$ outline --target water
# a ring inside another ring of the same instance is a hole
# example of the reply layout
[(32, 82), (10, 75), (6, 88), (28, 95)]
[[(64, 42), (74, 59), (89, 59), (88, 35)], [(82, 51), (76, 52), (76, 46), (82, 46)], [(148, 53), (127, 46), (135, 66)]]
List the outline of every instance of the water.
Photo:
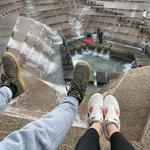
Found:
[(129, 60), (127, 60), (119, 58), (111, 57), (110, 52), (104, 53), (103, 49), (100, 53), (93, 51), (95, 52), (93, 52), (89, 50), (87, 52), (87, 50), (85, 51), (81, 54), (77, 54), (73, 56), (72, 57), (72, 58), (74, 65), (80, 60), (82, 60), (86, 61), (90, 64), (93, 71), (104, 71), (110, 73), (118, 73), (125, 72), (131, 69), (132, 65), (131, 66), (131, 61)]
[[(49, 76), (51, 74), (58, 74), (57, 70), (60, 70), (60, 66), (61, 59), (60, 57), (59, 46), (62, 42), (62, 40), (58, 33), (53, 29), (41, 23), (30, 18), (22, 17), (18, 17), (16, 24), (14, 27), (13, 32), (14, 33), (12, 37), (10, 37), (7, 47), (11, 49), (15, 49), (15, 50), (19, 51), (20, 57), (19, 55), (19, 60), (23, 60), (23, 62), (22, 66), (27, 66), (30, 68), (30, 72), (34, 74), (34, 76), (36, 71), (37, 76), (41, 78), (45, 78)], [(22, 36), (21, 37), (21, 38), (18, 37)]]
[(69, 20), (70, 25), (73, 33), (74, 34), (74, 38), (72, 39), (79, 39), (85, 36), (83, 35), (84, 31), (83, 33), (84, 29), (84, 22), (85, 16), (91, 14), (89, 13), (93, 13), (93, 11), (90, 7), (86, 6), (88, 7), (83, 6), (85, 7), (78, 8), (78, 9), (76, 8), (72, 10), (72, 14), (75, 16), (70, 17)]

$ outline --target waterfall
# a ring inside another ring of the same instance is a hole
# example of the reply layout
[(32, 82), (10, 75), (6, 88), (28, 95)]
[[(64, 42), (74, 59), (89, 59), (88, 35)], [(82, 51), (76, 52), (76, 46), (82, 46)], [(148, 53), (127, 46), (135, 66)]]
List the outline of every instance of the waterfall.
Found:
[(78, 53), (75, 49), (75, 55), (78, 55)]
[(69, 23), (72, 29), (72, 33), (73, 32), (75, 37), (73, 38), (78, 39), (79, 39), (85, 36), (83, 35), (84, 31), (84, 18), (86, 15), (90, 15), (88, 14), (93, 12), (93, 10), (91, 8), (86, 6), (87, 7), (75, 8), (73, 9), (71, 13), (72, 13), (72, 17), (69, 18)]
[(37, 74), (39, 75), (38, 76), (42, 74), (48, 74), (52, 73), (58, 69), (58, 65), (56, 62), (57, 56), (55, 47), (63, 42), (62, 41), (62, 40), (58, 33), (53, 29), (41, 23), (30, 18), (22, 17), (18, 17), (16, 24), (14, 27), (12, 35), (9, 40), (7, 47), (10, 49), (14, 49), (20, 52), (20, 62), (22, 66), (27, 66), (32, 69), (33, 74), (38, 70), (41, 72)]
[(104, 55), (103, 56), (104, 59), (109, 60), (110, 56), (110, 51), (106, 51), (108, 52)]
[(99, 55), (99, 57), (103, 57), (104, 53), (104, 50), (102, 49)]

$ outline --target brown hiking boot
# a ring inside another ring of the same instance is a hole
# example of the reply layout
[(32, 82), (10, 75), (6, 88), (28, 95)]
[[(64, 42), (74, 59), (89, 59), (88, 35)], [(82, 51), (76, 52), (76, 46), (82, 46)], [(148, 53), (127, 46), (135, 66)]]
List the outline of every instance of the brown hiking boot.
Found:
[(73, 73), (73, 79), (70, 83), (68, 87), (67, 85), (67, 91), (68, 91), (67, 95), (75, 97), (79, 100), (79, 103), (81, 103), (84, 97), (86, 89), (86, 87), (88, 83), (90, 75), (90, 67), (88, 63), (83, 61), (79, 61), (75, 66)]
[(7, 86), (9, 87), (11, 85), (15, 86), (16, 90), (14, 94), (13, 92), (13, 98), (18, 96), (26, 90), (26, 85), (20, 74), (19, 69), (19, 64), (16, 58), (12, 53), (8, 52), (6, 52), (3, 57), (2, 60), (3, 67), (4, 71), (4, 74), (2, 74), (1, 79), (2, 83), (0, 84), (1, 88), (3, 86)]

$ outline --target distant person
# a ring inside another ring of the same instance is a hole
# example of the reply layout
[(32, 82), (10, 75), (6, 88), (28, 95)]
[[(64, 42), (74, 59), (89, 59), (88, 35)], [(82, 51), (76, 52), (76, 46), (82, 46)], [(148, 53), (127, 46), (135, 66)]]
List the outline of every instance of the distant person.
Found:
[(147, 12), (148, 11), (144, 10), (143, 11), (142, 19), (145, 20), (147, 16)]
[(91, 33), (89, 33), (85, 36), (87, 37), (83, 40), (85, 43), (93, 43), (94, 42), (92, 37)]
[(97, 42), (97, 35), (95, 31), (92, 35), (92, 38), (94, 42)]
[(141, 25), (145, 25), (145, 20), (147, 16), (147, 11), (145, 10), (143, 10), (141, 21)]
[(103, 40), (103, 31), (100, 31), (99, 27), (97, 30), (97, 35), (99, 42), (99, 44), (102, 44)]
[(88, 33), (87, 36), (87, 38), (91, 38), (92, 37), (90, 33)]
[(140, 47), (142, 50), (142, 55), (144, 55), (146, 51), (147, 45), (148, 44), (147, 41), (143, 40), (142, 41)]
[(62, 44), (65, 49), (67, 45), (67, 43), (66, 38), (64, 36), (62, 39), (63, 43)]
[(69, 51), (67, 51), (66, 54), (66, 60), (67, 64), (69, 64), (71, 60), (71, 55)]

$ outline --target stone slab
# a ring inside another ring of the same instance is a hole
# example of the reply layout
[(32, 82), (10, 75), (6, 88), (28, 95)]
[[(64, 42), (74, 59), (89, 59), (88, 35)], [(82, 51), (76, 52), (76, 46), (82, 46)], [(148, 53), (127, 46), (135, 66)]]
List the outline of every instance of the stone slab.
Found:
[(129, 72), (123, 80), (122, 82), (114, 94), (118, 100), (120, 105), (121, 111), (121, 112), (122, 132), (130, 139), (140, 142), (145, 129), (145, 127), (147, 124), (148, 118), (150, 114), (150, 100), (149, 102), (150, 94), (149, 90), (150, 88), (150, 66), (146, 66), (148, 67), (137, 68), (139, 69), (134, 69), (130, 71)]

